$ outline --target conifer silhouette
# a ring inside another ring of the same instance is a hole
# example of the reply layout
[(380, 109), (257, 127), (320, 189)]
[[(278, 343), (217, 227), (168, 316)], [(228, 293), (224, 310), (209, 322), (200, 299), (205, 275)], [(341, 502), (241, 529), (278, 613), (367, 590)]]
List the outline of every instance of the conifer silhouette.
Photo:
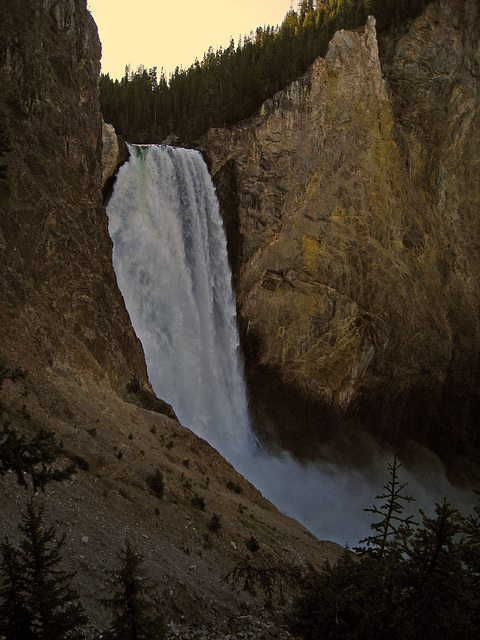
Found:
[(27, 598), (27, 585), (25, 569), (21, 562), (17, 551), (11, 544), (7, 535), (1, 545), (2, 560), (0, 564), (1, 583), (0, 588), (0, 635), (10, 640), (33, 640), (33, 633), (31, 629), (32, 616), (29, 609)]
[[(403, 516), (404, 505), (414, 501), (413, 497), (403, 494), (409, 482), (401, 483), (397, 473), (402, 466), (395, 453), (393, 463), (388, 462), (388, 469), (390, 473), (390, 479), (384, 487), (385, 492), (376, 496), (375, 500), (385, 501), (380, 507), (374, 506), (363, 510), (381, 516), (381, 520), (371, 524), (371, 529), (375, 532), (359, 542), (362, 544), (366, 544), (379, 559), (384, 558), (393, 542), (397, 542), (405, 536), (397, 537), (397, 532), (400, 527), (407, 536), (413, 523), (413, 515)], [(356, 548), (356, 552), (365, 553), (366, 549)]]
[(17, 431), (6, 422), (0, 434), (0, 475), (3, 476), (8, 470), (12, 470), (16, 474), (18, 483), (26, 488), (29, 486), (26, 477), (30, 477), (34, 492), (39, 488), (43, 491), (47, 483), (54, 481), (59, 482), (71, 477), (77, 466), (72, 464), (63, 469), (53, 468), (53, 464), (62, 451), (62, 443), (58, 441), (54, 432), (42, 429), (29, 439), (24, 435), (18, 435)]
[(117, 556), (120, 562), (120, 568), (116, 571), (111, 572), (116, 589), (112, 597), (103, 600), (103, 606), (113, 614), (111, 625), (105, 636), (107, 640), (162, 640), (164, 633), (163, 619), (157, 612), (150, 596), (153, 586), (144, 576), (141, 570), (144, 557), (127, 537), (124, 547)]
[(6, 537), (1, 547), (2, 553), (1, 572), (3, 581), (0, 590), (0, 629), (8, 640), (76, 640), (84, 637), (79, 627), (88, 620), (78, 599), (78, 595), (71, 585), (74, 574), (60, 569), (61, 553), (65, 538), (57, 538), (56, 526), (44, 526), (44, 506), (37, 507), (33, 499), (28, 502), (18, 528), (23, 535), (19, 550), (14, 549)]

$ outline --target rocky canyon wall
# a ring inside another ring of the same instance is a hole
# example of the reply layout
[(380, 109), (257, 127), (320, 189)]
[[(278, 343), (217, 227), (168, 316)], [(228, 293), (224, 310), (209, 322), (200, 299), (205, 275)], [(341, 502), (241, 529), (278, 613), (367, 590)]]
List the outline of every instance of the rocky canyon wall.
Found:
[(214, 177), (226, 225), (237, 293), (252, 405), (258, 430), (301, 456), (312, 457), (335, 453), (358, 463), (370, 451), (371, 437), (415, 457), (424, 447), (437, 453), (455, 478), (478, 477), (480, 457), (477, 440), (479, 407), (480, 289), (479, 219), (480, 191), (480, 11), (476, 1), (437, 0), (402, 33), (390, 34), (378, 43), (374, 18), (362, 30), (335, 34), (325, 59), (318, 59), (305, 76), (264, 104), (258, 115), (234, 127), (209, 131), (201, 145)]
[(86, 0), (3, 0), (1, 5), (0, 80), (2, 87), (0, 98), (1, 131), (6, 169), (1, 186), (0, 249), (1, 270), (0, 289), (0, 320), (1, 342), (5, 357), (29, 369), (34, 364), (73, 371), (78, 377), (89, 376), (105, 379), (117, 389), (125, 391), (125, 385), (133, 376), (143, 386), (147, 380), (142, 348), (134, 334), (121, 295), (118, 290), (111, 260), (111, 246), (101, 192), (102, 125), (98, 97), (98, 79), (101, 49), (96, 26), (86, 7)]

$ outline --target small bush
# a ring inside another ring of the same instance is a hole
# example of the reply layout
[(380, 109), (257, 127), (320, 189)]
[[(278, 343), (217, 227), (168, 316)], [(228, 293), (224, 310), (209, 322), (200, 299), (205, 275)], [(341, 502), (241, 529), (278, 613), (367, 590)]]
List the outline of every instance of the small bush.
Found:
[(72, 456), (72, 460), (80, 470), (87, 471), (89, 470), (89, 464), (83, 457), (74, 455), (76, 456)]
[(25, 379), (28, 372), (24, 370), (19, 367), (15, 367), (12, 369), (7, 367), (4, 363), (0, 362), (0, 388), (1, 390), (4, 380), (10, 380), (15, 383), (18, 379)]
[(221, 525), (221, 518), (218, 514), (214, 513), (211, 518), (208, 525), (209, 530), (214, 533), (218, 531), (220, 529)]
[(164, 486), (163, 475), (159, 469), (157, 469), (154, 474), (147, 476), (146, 480), (147, 484), (151, 491), (155, 494), (157, 498), (162, 499), (164, 492)]
[(27, 409), (26, 405), (24, 404), (23, 403), (22, 410), (22, 414), (24, 418), (24, 419), (29, 420), (31, 417), (31, 415)]
[(259, 550), (260, 546), (258, 542), (253, 535), (245, 542), (245, 543), (248, 550), (253, 553)]
[(211, 549), (213, 546), (212, 542), (210, 538), (209, 533), (206, 532), (202, 534), (203, 546), (206, 549)]
[(227, 486), (228, 489), (238, 494), (241, 494), (243, 491), (242, 487), (237, 483), (234, 483), (232, 480), (228, 481), (226, 486)]
[(198, 508), (203, 511), (205, 508), (205, 501), (203, 497), (196, 495), (192, 498), (191, 502), (192, 506)]

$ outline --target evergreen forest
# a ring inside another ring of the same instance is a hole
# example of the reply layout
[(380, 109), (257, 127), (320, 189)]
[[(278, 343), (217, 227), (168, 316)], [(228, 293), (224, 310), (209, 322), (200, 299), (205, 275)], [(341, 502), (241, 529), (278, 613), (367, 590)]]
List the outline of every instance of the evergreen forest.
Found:
[(251, 116), (263, 102), (303, 74), (318, 56), (324, 56), (330, 40), (337, 30), (363, 28), (369, 15), (375, 16), (379, 33), (398, 28), (421, 13), (430, 0), (302, 0), (296, 10), (290, 9), (280, 26), (259, 27), (236, 44), (232, 38), (228, 47), (215, 50), (211, 46), (201, 62), (197, 59), (187, 70), (177, 67), (167, 80), (163, 69), (139, 67), (134, 71), (127, 65), (122, 80), (112, 80), (108, 74), (102, 74), (100, 80), (100, 100), (104, 120), (114, 126), (117, 133), (129, 141), (137, 143), (157, 143), (173, 136), (176, 141), (193, 144), (208, 128), (235, 124)]

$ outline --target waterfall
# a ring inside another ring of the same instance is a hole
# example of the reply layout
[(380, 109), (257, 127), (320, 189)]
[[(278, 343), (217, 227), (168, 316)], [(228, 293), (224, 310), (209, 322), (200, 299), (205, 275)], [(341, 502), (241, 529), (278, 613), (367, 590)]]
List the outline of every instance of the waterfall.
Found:
[(231, 457), (244, 448), (250, 436), (247, 401), (236, 321), (236, 310), (228, 260), (225, 234), (214, 188), (201, 154), (195, 150), (160, 146), (130, 146), (130, 161), (120, 168), (115, 189), (107, 209), (110, 234), (114, 244), (113, 265), (133, 326), (144, 348), (150, 382), (157, 395), (172, 405), (181, 423), (206, 439), (223, 454)]
[[(143, 345), (150, 381), (157, 395), (172, 405), (181, 423), (209, 442), (276, 505), (283, 512), (296, 518), (319, 537), (343, 544), (347, 541), (354, 544), (369, 533), (370, 517), (363, 512), (385, 481), (386, 460), (379, 455), (373, 466), (363, 472), (341, 468), (323, 460), (303, 465), (285, 452), (268, 453), (256, 444), (251, 432), (236, 321), (236, 313), (224, 231), (213, 184), (201, 155), (197, 151), (163, 146), (129, 146), (131, 157), (120, 169), (113, 194), (107, 208), (110, 234), (114, 244), (113, 261), (118, 283), (136, 333)], [(452, 489), (442, 474), (421, 470), (404, 474), (409, 480), (412, 493), (432, 503), (433, 496), (452, 495)], [(465, 497), (457, 491), (453, 501), (457, 506)]]

